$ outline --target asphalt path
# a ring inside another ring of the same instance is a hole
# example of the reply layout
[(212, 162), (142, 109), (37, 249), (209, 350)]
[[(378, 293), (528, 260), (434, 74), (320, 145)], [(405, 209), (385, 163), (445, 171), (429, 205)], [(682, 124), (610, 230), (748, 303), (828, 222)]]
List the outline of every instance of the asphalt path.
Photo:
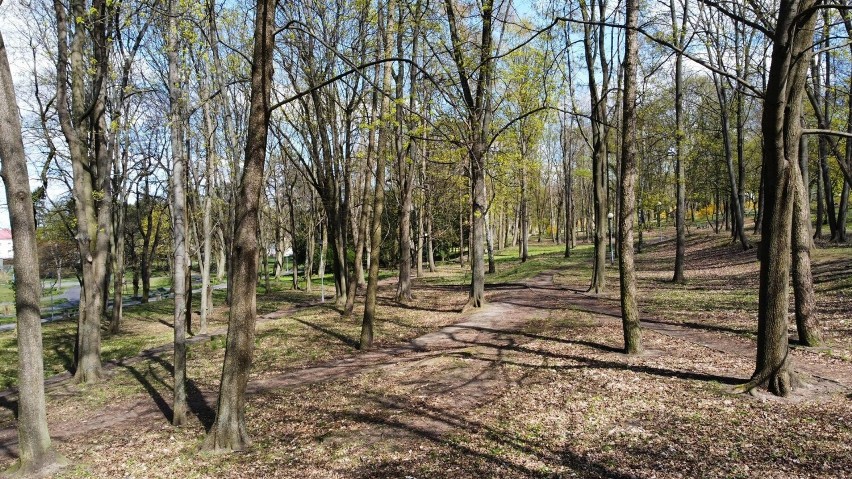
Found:
[[(66, 304), (57, 310), (53, 313), (58, 313), (42, 319), (43, 324), (57, 321), (68, 318), (64, 313), (75, 309), (79, 302), (81, 290), (80, 285), (76, 283), (70, 287), (61, 295), (56, 296), (66, 298)], [(170, 294), (150, 295), (149, 302), (155, 302), (172, 296)], [(16, 322), (0, 325), (0, 332), (12, 330), (16, 328)], [(141, 304), (138, 300), (124, 300), (123, 306), (131, 306)], [(213, 285), (213, 290), (220, 290), (228, 288), (226, 283)], [(193, 294), (200, 293), (201, 289), (193, 289)], [(50, 308), (43, 308), (42, 313), (50, 311)]]

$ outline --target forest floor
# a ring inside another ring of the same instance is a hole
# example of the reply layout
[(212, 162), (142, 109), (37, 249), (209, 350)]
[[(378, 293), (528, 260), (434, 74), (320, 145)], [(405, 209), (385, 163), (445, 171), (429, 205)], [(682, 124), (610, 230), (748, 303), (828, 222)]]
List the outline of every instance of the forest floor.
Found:
[[(247, 414), (248, 429), (255, 443), (246, 453), (217, 455), (198, 452), (213, 417), (224, 346), (222, 335), (200, 336), (191, 344), (189, 362), (191, 421), (180, 429), (170, 426), (171, 367), (168, 314), (128, 314), (125, 335), (147, 338), (133, 345), (167, 344), (160, 348), (114, 356), (105, 382), (75, 387), (63, 374), (49, 380), (48, 419), (58, 449), (73, 463), (59, 477), (298, 477), (302, 478), (439, 477), (852, 477), (852, 247), (824, 247), (813, 254), (819, 308), (828, 347), (816, 349), (793, 347), (793, 364), (807, 385), (790, 399), (730, 394), (730, 386), (746, 381), (754, 368), (758, 266), (754, 250), (743, 251), (721, 236), (697, 233), (689, 238), (686, 285), (669, 283), (673, 262), (671, 240), (649, 245), (637, 256), (645, 354), (636, 358), (623, 355), (616, 266), (607, 266), (607, 293), (595, 296), (584, 292), (590, 275), (590, 247), (580, 245), (570, 259), (561, 258), (562, 245), (532, 245), (533, 259), (521, 265), (511, 254), (498, 258), (498, 272), (488, 278), (485, 309), (463, 312), (469, 271), (450, 264), (415, 281), (415, 299), (406, 305), (394, 302), (395, 280), (382, 281), (376, 348), (365, 353), (356, 350), (361, 310), (344, 319), (332, 305), (315, 303), (316, 294), (280, 291), (259, 296), (260, 313)], [(15, 459), (14, 395), (0, 393), (0, 469)], [(227, 311), (220, 306), (211, 326), (221, 334)], [(48, 350), (64, 337), (58, 333), (45, 339)]]

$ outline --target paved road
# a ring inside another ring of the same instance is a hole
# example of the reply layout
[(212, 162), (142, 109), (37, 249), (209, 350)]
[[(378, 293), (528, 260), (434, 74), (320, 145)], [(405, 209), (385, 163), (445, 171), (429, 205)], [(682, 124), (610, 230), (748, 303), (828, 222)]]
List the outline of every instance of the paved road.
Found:
[[(60, 297), (64, 297), (71, 306), (67, 306), (59, 310), (57, 316), (53, 316), (42, 319), (42, 324), (61, 320), (66, 318), (64, 312), (75, 308), (79, 304), (79, 300), (81, 289), (78, 283), (71, 287)], [(0, 332), (7, 331), (15, 329), (17, 323), (12, 323), (0, 325)], [(169, 295), (153, 295), (149, 298), (149, 302), (154, 302), (165, 298), (172, 297)], [(124, 306), (131, 306), (140, 304), (140, 301), (126, 300), (122, 302)], [(227, 288), (227, 284), (218, 284), (213, 286), (213, 290), (222, 290)], [(200, 288), (192, 290), (194, 294), (202, 292)], [(41, 311), (44, 313), (50, 310), (45, 308)]]

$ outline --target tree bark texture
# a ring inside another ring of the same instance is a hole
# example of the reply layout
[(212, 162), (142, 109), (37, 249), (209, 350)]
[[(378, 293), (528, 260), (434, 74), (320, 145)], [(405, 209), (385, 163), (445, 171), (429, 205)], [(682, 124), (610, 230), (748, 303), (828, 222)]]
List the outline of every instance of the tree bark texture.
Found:
[[(112, 155), (105, 115), (106, 89), (104, 84), (108, 77), (109, 58), (109, 44), (106, 33), (113, 10), (105, 1), (98, 0), (93, 4), (94, 17), (89, 27), (75, 21), (69, 46), (69, 29), (68, 12), (60, 0), (54, 0), (54, 7), (57, 23), (57, 77), (56, 108), (62, 133), (68, 144), (71, 159), (73, 180), (72, 193), (75, 200), (75, 214), (77, 221), (77, 242), (81, 258), (83, 279), (75, 356), (75, 380), (82, 383), (95, 382), (102, 377), (100, 350), (101, 337), (100, 324), (103, 313), (109, 251), (112, 194), (110, 178)], [(85, 0), (72, 0), (70, 12), (73, 18), (85, 18), (89, 15)], [(87, 59), (84, 50), (91, 46), (91, 58)], [(70, 75), (70, 100), (68, 95), (69, 71)], [(90, 67), (90, 60), (94, 60), (94, 68)]]
[(819, 322), (816, 314), (813, 279), (811, 265), (811, 251), (813, 242), (810, 227), (810, 205), (807, 189), (805, 185), (803, 169), (807, 167), (807, 136), (802, 136), (799, 153), (800, 161), (793, 166), (795, 193), (792, 226), (792, 274), (795, 305), (795, 317), (799, 341), (803, 345), (814, 347), (822, 343)]
[(814, 0), (782, 0), (779, 5), (779, 15), (774, 35), (771, 61), (762, 117), (763, 143), (764, 215), (760, 248), (760, 280), (756, 369), (751, 381), (741, 387), (748, 390), (763, 384), (774, 394), (786, 396), (796, 387), (797, 381), (790, 358), (787, 331), (787, 319), (791, 256), (791, 237), (796, 190), (795, 179), (801, 131), (800, 116), (815, 19), (813, 11)]
[[(373, 208), (370, 232), (370, 257), (363, 319), (359, 345), (359, 349), (367, 349), (371, 347), (374, 339), (374, 325), (375, 321), (381, 244), (382, 216), (384, 206), (385, 160), (389, 152), (390, 139), (388, 137), (391, 131), (383, 120), (378, 133), (378, 147), (376, 155), (375, 191), (373, 197)], [(381, 38), (385, 58), (390, 57), (392, 51), (391, 30), (393, 23), (391, 17), (395, 7), (395, 0), (389, 0), (386, 13), (379, 7), (379, 24), (382, 29)], [(392, 70), (390, 61), (384, 64), (382, 83), (383, 87), (390, 85)], [(383, 118), (390, 111), (390, 98), (384, 94), (379, 110), (379, 118)]]
[(186, 294), (185, 285), (187, 277), (187, 211), (185, 183), (188, 151), (184, 149), (184, 99), (179, 70), (179, 52), (177, 0), (170, 0), (169, 5), (168, 36), (167, 56), (170, 110), (169, 115), (172, 162), (172, 172), (170, 176), (172, 209), (171, 213), (174, 247), (174, 273), (173, 277), (174, 293), (173, 329), (174, 337), (174, 387), (172, 423), (177, 426), (183, 425), (187, 419), (186, 364)]
[(238, 199), (235, 208), (234, 250), (231, 260), (233, 291), (225, 354), (215, 421), (203, 446), (209, 450), (243, 450), (250, 445), (245, 419), (246, 405), (246, 390), (253, 353), (256, 317), (257, 255), (258, 249), (259, 205), (263, 184), (263, 177), (270, 112), (270, 101), (273, 67), (275, 0), (258, 0), (256, 8), (249, 116), (245, 158)]
[[(594, 248), (593, 273), (589, 291), (596, 293), (603, 293), (605, 286), (606, 243), (606, 221), (607, 215), (606, 192), (607, 135), (606, 116), (607, 97), (609, 86), (609, 66), (607, 61), (603, 27), (601, 25), (596, 32), (593, 25), (598, 19), (598, 11), (604, 16), (606, 8), (604, 0), (594, 0), (587, 6), (581, 3), (581, 11), (584, 22), (584, 49), (587, 66), (591, 106), (592, 140), (592, 168), (593, 194)], [(596, 64), (599, 60), (601, 71), (597, 71)], [(598, 74), (601, 79), (600, 90), (598, 86)]]
[[(683, 55), (677, 51), (675, 61), (675, 116), (676, 120), (675, 143), (675, 171), (676, 193), (676, 238), (675, 261), (673, 281), (677, 283), (685, 283), (685, 255), (686, 233), (686, 185), (683, 141), (685, 137), (683, 121)], [(685, 38), (687, 11), (687, 3), (684, 1), (683, 22), (679, 27), (676, 16), (675, 1), (670, 3), (673, 36), (682, 50), (685, 46)]]
[[(396, 123), (395, 148), (399, 187), (401, 196), (398, 213), (399, 229), (399, 252), (398, 263), (399, 271), (396, 295), (396, 301), (407, 302), (412, 299), (411, 288), (411, 215), (413, 204), (413, 189), (414, 169), (416, 152), (411, 140), (405, 143), (406, 114), (403, 104), (404, 100), (405, 66), (404, 62), (398, 62), (395, 86), (395, 111)], [(397, 35), (396, 42), (397, 56), (401, 58), (405, 55), (404, 48), (403, 7), (398, 3)], [(410, 108), (414, 106), (414, 98), (412, 90), (409, 104)], [(414, 49), (418, 38), (414, 37)], [(413, 82), (410, 88), (415, 89)]]
[(484, 305), (485, 254), (484, 256), (485, 227), (484, 216), (487, 210), (487, 200), (485, 192), (485, 157), (488, 149), (491, 119), (488, 97), (490, 93), (489, 88), (494, 60), (492, 56), (492, 25), (494, 10), (493, 0), (483, 0), (480, 15), (482, 21), (481, 25), (477, 74), (468, 71), (467, 60), (464, 55), (466, 47), (460, 33), (452, 0), (445, 0), (445, 10), (447, 15), (452, 45), (452, 55), (459, 78), (471, 138), (468, 153), (471, 196), (471, 225), (470, 242), (471, 282), (467, 307), (478, 308)]
[(626, 0), (626, 48), (623, 66), (624, 70), (624, 79), (621, 165), (618, 237), (620, 280), (620, 293), (622, 320), (625, 349), (626, 354), (638, 354), (642, 352), (640, 322), (637, 301), (636, 273), (634, 261), (633, 238), (635, 207), (636, 202), (635, 189), (637, 175), (636, 120), (636, 77), (638, 58), (638, 41), (636, 29), (638, 18), (639, 0)]
[(5, 187), (13, 241), (15, 284), (15, 306), (17, 314), (18, 393), (17, 421), (19, 458), (6, 474), (24, 477), (38, 477), (52, 474), (64, 463), (64, 459), (55, 452), (49, 435), (46, 413), (44, 382), (43, 353), (40, 308), (41, 290), (33, 202), (29, 187), (29, 177), (18, 109), (10, 68), (3, 38), (0, 33), (0, 171)]

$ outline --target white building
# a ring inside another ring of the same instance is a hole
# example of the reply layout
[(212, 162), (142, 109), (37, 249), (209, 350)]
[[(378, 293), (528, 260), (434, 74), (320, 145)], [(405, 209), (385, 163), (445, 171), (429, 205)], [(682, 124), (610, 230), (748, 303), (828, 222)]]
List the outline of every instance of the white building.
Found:
[(13, 258), (13, 253), (12, 234), (10, 229), (0, 229), (0, 260), (4, 260), (11, 261)]

